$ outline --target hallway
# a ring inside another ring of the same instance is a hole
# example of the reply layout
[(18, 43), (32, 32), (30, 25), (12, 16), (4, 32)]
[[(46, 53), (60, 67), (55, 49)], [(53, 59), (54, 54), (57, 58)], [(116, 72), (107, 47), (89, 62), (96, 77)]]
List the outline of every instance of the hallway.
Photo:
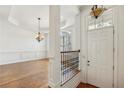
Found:
[(45, 60), (41, 60), (31, 61), (18, 63), (3, 65), (0, 66), (1, 75), (0, 73), (0, 87), (5, 88), (38, 88), (42, 87), (43, 88), (48, 87), (48, 59), (43, 59)]

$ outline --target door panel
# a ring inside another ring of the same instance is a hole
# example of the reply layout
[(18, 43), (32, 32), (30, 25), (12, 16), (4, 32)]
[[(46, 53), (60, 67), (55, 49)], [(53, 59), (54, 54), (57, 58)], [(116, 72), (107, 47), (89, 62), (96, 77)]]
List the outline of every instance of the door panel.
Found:
[(91, 61), (87, 64), (89, 64), (88, 69), (88, 83), (92, 84), (98, 87), (112, 87), (113, 81), (113, 28), (104, 28), (102, 29), (96, 30), (89, 32), (88, 33), (88, 60)]

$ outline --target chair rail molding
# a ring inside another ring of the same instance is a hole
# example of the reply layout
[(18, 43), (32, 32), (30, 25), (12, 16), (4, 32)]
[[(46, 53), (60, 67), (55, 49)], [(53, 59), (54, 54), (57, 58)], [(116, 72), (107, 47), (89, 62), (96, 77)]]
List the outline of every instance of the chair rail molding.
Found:
[(43, 50), (45, 51), (39, 50), (40, 51), (36, 50), (38, 51), (6, 51), (0, 52), (0, 65), (8, 64), (22, 62), (33, 60), (42, 59), (47, 58), (47, 51)]

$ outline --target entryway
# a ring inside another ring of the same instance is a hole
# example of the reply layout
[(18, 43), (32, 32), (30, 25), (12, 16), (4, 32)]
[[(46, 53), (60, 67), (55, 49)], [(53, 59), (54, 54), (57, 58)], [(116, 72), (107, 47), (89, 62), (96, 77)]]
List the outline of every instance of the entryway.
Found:
[(87, 75), (87, 82), (90, 84), (95, 85), (95, 86), (104, 88), (107, 87), (107, 88), (109, 87), (113, 87), (114, 76), (113, 73), (113, 27), (104, 27), (106, 28), (97, 29), (89, 31), (88, 32), (88, 61), (87, 66), (88, 64), (87, 70), (88, 68)]

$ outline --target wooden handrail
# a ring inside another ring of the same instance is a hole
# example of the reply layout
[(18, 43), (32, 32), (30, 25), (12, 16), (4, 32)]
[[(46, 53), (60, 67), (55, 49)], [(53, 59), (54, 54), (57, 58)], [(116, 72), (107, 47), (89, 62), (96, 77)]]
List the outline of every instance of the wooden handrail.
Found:
[(75, 50), (77, 51), (62, 51), (59, 53), (67, 53), (76, 52), (80, 52), (80, 50)]

